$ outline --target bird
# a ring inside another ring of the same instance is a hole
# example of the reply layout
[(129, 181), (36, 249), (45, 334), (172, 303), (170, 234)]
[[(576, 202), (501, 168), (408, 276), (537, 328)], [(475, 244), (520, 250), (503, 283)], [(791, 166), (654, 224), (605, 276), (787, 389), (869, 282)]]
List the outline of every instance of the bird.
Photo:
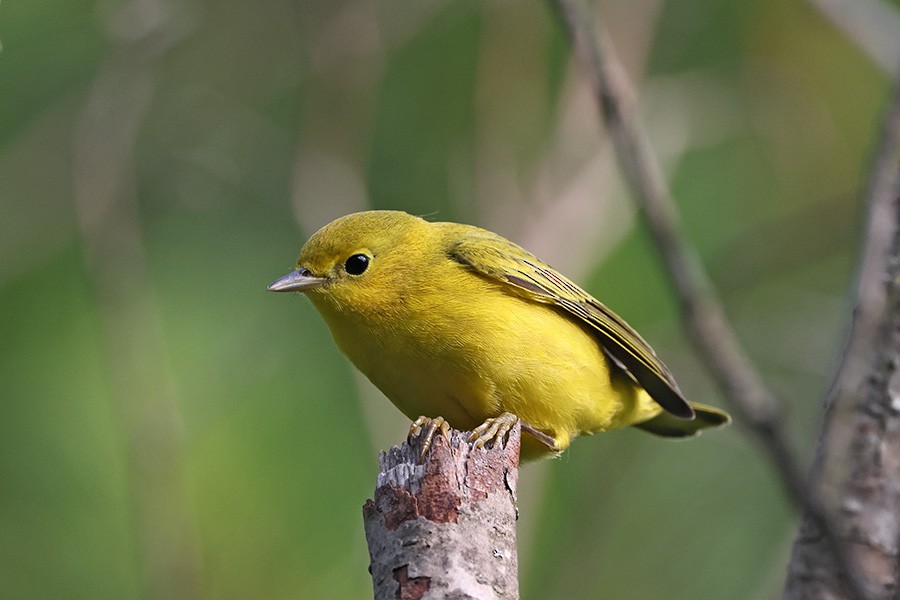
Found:
[(321, 228), (304, 243), (294, 270), (268, 286), (268, 291), (305, 293), (325, 321), (339, 349), (411, 422), (410, 437), (424, 432), (423, 457), (436, 434), (447, 435), (450, 427), (471, 432), (469, 440), (476, 448), (500, 443), (518, 421), (522, 428), (522, 460), (561, 454), (576, 437), (632, 426), (668, 438), (686, 438), (730, 422), (730, 416), (720, 409), (686, 401), (672, 374), (648, 343), (627, 323), (581, 287), (519, 245), (491, 231), (471, 225), (431, 221), (398, 210), (372, 210), (342, 216)]

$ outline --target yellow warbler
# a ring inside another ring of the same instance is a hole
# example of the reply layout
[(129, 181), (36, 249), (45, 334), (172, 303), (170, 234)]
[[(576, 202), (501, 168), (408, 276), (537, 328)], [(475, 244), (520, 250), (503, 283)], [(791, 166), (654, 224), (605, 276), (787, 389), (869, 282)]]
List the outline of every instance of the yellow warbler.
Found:
[(270, 284), (268, 290), (305, 292), (326, 321), (339, 348), (406, 416), (417, 419), (411, 432), (426, 427), (429, 441), (437, 429), (475, 429), (472, 440), (479, 446), (503, 437), (518, 418), (524, 429), (522, 452), (525, 458), (564, 451), (574, 437), (633, 425), (666, 437), (687, 437), (730, 420), (725, 411), (685, 401), (668, 369), (637, 332), (587, 292), (519, 246), (494, 233), (472, 226), (446, 222), (432, 222), (398, 211), (366, 211), (339, 218), (316, 232), (303, 247), (295, 271)]

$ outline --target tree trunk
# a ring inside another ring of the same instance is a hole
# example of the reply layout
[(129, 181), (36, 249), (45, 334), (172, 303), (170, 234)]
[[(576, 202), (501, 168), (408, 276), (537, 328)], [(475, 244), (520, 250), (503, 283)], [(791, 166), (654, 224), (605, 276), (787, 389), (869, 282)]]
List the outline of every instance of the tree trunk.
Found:
[[(824, 507), (830, 512), (844, 544), (848, 545), (857, 580), (863, 583), (869, 600), (886, 600), (898, 597), (900, 526), (900, 85), (887, 118), (869, 192), (869, 215), (852, 328), (840, 367), (829, 395), (826, 416), (812, 472), (812, 481)], [(806, 514), (795, 541), (784, 594), (786, 600), (849, 598), (834, 569), (832, 555), (815, 523)]]

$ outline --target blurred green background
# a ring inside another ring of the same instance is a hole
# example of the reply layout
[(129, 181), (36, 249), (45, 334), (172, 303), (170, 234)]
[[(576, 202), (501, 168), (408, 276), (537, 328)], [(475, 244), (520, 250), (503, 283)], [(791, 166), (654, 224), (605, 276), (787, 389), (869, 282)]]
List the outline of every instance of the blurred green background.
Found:
[[(371, 598), (360, 506), (374, 488), (378, 450), (404, 439), (407, 421), (338, 354), (322, 321), (303, 297), (266, 294), (265, 285), (290, 270), (304, 238), (335, 216), (366, 208), (392, 208), (485, 226), (516, 240), (577, 280), (642, 331), (672, 368), (688, 398), (723, 404), (680, 332), (671, 295), (617, 173), (608, 140), (552, 11), (542, 2), (198, 0), (5, 1), (0, 6), (0, 521), (0, 579), (3, 598)], [(795, 447), (808, 459), (818, 430), (821, 398), (844, 325), (861, 213), (859, 202), (889, 84), (889, 78), (809, 4), (776, 0), (602, 0), (597, 9), (639, 91), (641, 109), (681, 209), (683, 228), (698, 246), (743, 342), (785, 404)], [(521, 477), (520, 562), (522, 598), (759, 599), (778, 596), (797, 518), (741, 423), (686, 443), (666, 442), (633, 430), (580, 439), (562, 458), (524, 467)]]

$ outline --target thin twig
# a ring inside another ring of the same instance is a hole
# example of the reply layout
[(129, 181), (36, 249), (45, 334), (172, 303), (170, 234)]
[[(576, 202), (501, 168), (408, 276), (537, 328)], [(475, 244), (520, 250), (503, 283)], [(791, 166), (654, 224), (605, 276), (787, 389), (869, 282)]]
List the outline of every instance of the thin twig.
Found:
[(579, 0), (554, 0), (554, 4), (569, 37), (575, 56), (589, 80), (615, 148), (619, 164), (666, 269), (679, 302), (685, 328), (697, 351), (729, 402), (729, 407), (757, 438), (768, 455), (792, 501), (807, 512), (827, 538), (848, 593), (856, 600), (866, 600), (867, 594), (852, 565), (851, 557), (840, 539), (838, 531), (818, 498), (813, 495), (782, 430), (779, 404), (773, 393), (769, 390), (739, 344), (694, 249), (679, 232), (677, 210), (669, 192), (660, 166), (649, 145), (636, 113), (633, 93), (629, 88), (623, 71), (606, 36), (597, 30), (591, 15)]

